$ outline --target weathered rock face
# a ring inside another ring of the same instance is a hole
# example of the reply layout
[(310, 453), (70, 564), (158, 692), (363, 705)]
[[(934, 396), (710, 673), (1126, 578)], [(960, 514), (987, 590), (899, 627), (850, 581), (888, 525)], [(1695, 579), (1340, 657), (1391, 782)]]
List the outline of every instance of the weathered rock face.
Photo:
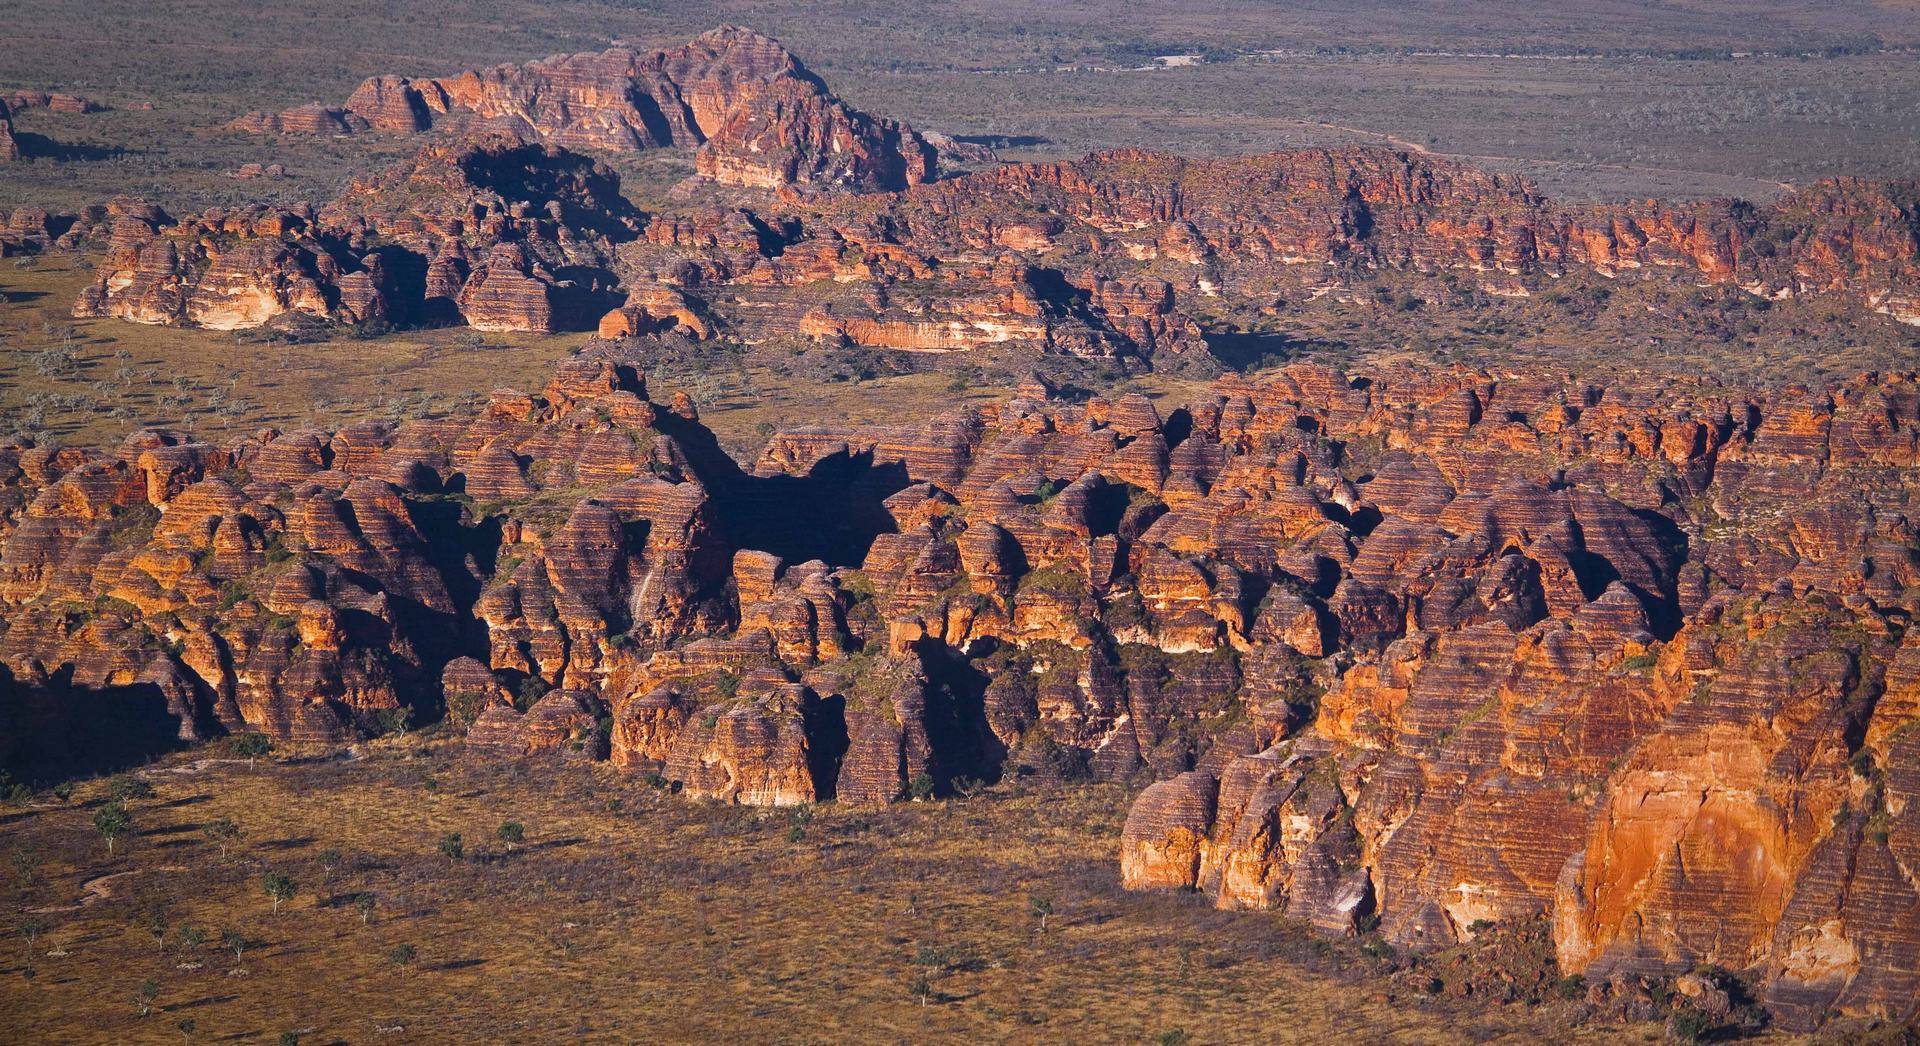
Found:
[(1124, 829), (1121, 872), (1128, 886), (1197, 888), (1223, 907), (1279, 909), (1335, 934), (1369, 926), (1412, 948), (1457, 943), (1490, 923), (1550, 919), (1562, 970), (1608, 979), (1716, 965), (1747, 973), (1781, 1021), (1804, 1027), (1830, 1011), (1914, 1018), (1916, 786), (1920, 776), (1920, 647), (1909, 634), (1920, 578), (1912, 502), (1920, 453), (1920, 379), (1871, 375), (1830, 394), (1745, 395), (1687, 381), (1608, 389), (1543, 374), (1385, 368), (1355, 377), (1299, 365), (1170, 410), (1137, 397), (1063, 401), (1035, 382), (1007, 403), (897, 430), (798, 429), (775, 436), (751, 473), (726, 458), (686, 397), (655, 401), (619, 345), (600, 345), (565, 366), (538, 396), (501, 392), (474, 418), (320, 432), (266, 433), (221, 448), (143, 432), (110, 454), (0, 448), (0, 657), (18, 687), (147, 701), (170, 740), (244, 728), (319, 743), (382, 727), (403, 704), (468, 723), (474, 747), (529, 757), (603, 759), (702, 796), (743, 803), (884, 803), (1003, 777), (1151, 781)]
[[(1920, 241), (1911, 185), (1838, 180), (1806, 188), (1765, 207), (1734, 201), (1583, 208), (1558, 208), (1523, 181), (1442, 160), (1385, 150), (1349, 148), (1203, 160), (1132, 150), (1095, 155), (1076, 162), (1009, 166), (887, 196), (793, 204), (753, 219), (758, 238), (738, 234), (731, 215), (660, 217), (645, 242), (671, 249), (633, 252), (633, 264), (664, 280), (689, 279), (686, 248), (704, 248), (690, 275), (702, 284), (724, 284), (741, 308), (743, 336), (752, 339), (755, 316), (830, 341), (904, 350), (939, 351), (1013, 343), (1052, 353), (1172, 360), (1205, 351), (1195, 313), (1263, 309), (1277, 297), (1318, 297), (1345, 275), (1383, 269), (1470, 276), (1498, 293), (1527, 294), (1574, 270), (1647, 281), (1678, 295), (1703, 282), (1726, 284), (1767, 299), (1833, 293), (1906, 322), (1920, 315)], [(762, 251), (766, 230), (793, 230)]]
[(617, 242), (637, 237), (640, 218), (619, 194), (618, 176), (583, 157), (504, 136), (491, 136), (429, 147), (396, 170), (358, 181), (325, 208), (215, 210), (180, 222), (151, 207), (125, 203), (108, 205), (113, 231), (94, 281), (77, 301), (74, 314), (225, 330), (258, 327), (295, 314), (344, 323), (463, 321), (479, 330), (548, 331), (590, 328), (611, 302), (616, 279), (609, 269)]
[(57, 113), (82, 114), (104, 111), (107, 106), (91, 98), (70, 93), (27, 90), (17, 90), (0, 96), (0, 104), (9, 107), (14, 111), (43, 108)]
[[(1517, 380), (1431, 384), (1401, 401), (1379, 380), (1359, 389), (1293, 372), (1302, 396), (1281, 411), (1345, 445), (1336, 480), (1309, 452), (1285, 472), (1329, 481), (1326, 519), (1292, 540), (1316, 552), (1277, 576), (1243, 558), (1250, 545), (1220, 529), (1195, 532), (1177, 500), (1143, 537), (1192, 533), (1200, 568), (1183, 587), (1188, 605), (1202, 606), (1224, 563), (1306, 588), (1305, 604), (1323, 607), (1346, 659), (1304, 731), (1245, 686), (1240, 697), (1255, 720), (1279, 722), (1280, 743), (1157, 783), (1137, 801), (1123, 840), (1123, 876), (1132, 887), (1197, 887), (1223, 906), (1281, 909), (1336, 933), (1375, 923), (1393, 941), (1420, 948), (1472, 937), (1478, 924), (1552, 916), (1563, 970), (1592, 976), (1681, 972), (1706, 963), (1754, 973), (1777, 1016), (1798, 1027), (1816, 1023), (1829, 1008), (1911, 1020), (1912, 879), (1901, 869), (1902, 777), (1911, 758), (1894, 740), (1916, 729), (1901, 670), (1914, 561), (1905, 510), (1913, 437), (1908, 379), (1859, 381), (1829, 400), (1727, 401), (1647, 398)], [(1271, 415), (1258, 391), (1194, 418), (1197, 433)], [(1214, 612), (1227, 642), (1262, 649), (1259, 625), (1278, 602), (1266, 598), (1245, 641), (1236, 638), (1233, 614)], [(1372, 460), (1344, 458), (1368, 435), (1387, 444)], [(1242, 496), (1215, 478), (1201, 505)], [(1537, 486), (1525, 478), (1545, 465), (1559, 478)], [(1264, 526), (1285, 528), (1285, 514), (1264, 509)], [(1790, 520), (1783, 533), (1745, 520)]]
[[(1573, 272), (1644, 283), (1638, 293), (1681, 310), (1703, 282), (1771, 300), (1825, 294), (1903, 322), (1920, 321), (1920, 219), (1909, 183), (1837, 180), (1806, 188), (1764, 207), (1734, 201), (1557, 208), (1521, 180), (1429, 157), (1358, 147), (1196, 161), (1141, 151), (1108, 152), (1074, 162), (1010, 166), (931, 184), (915, 184), (917, 165), (868, 141), (876, 135), (908, 151), (909, 139), (864, 116), (840, 112), (772, 43), (725, 35), (685, 54), (579, 56), (457, 80), (413, 107), (404, 84), (381, 81), (363, 90), (366, 111), (395, 126), (447, 98), (492, 114), (478, 140), (429, 144), (413, 160), (361, 180), (319, 211), (234, 210), (116, 231), (113, 254), (79, 312), (156, 322), (249, 326), (292, 311), (337, 320), (465, 321), (486, 330), (595, 329), (615, 338), (673, 329), (701, 338), (722, 330), (748, 345), (801, 336), (829, 344), (928, 354), (973, 351), (1113, 360), (1130, 367), (1211, 363), (1213, 347), (1290, 299), (1309, 300), (1382, 268), (1480, 284), (1490, 294), (1528, 295)], [(703, 138), (702, 170), (756, 185), (839, 178), (904, 184), (901, 193), (774, 195), (748, 209), (665, 201), (662, 212), (644, 216), (622, 197), (616, 175), (559, 145), (528, 145), (518, 135), (591, 146), (614, 132), (669, 143), (694, 134), (707, 111), (725, 112), (731, 136)], [(588, 120), (595, 99), (626, 97), (600, 80), (638, 63), (676, 85), (679, 108), (654, 120)], [(209, 283), (199, 308), (186, 304), (202, 281)]]
[(647, 53), (625, 48), (566, 55), (432, 79), (380, 76), (364, 81), (341, 108), (312, 103), (279, 113), (249, 113), (228, 124), (229, 129), (250, 133), (347, 134), (370, 130), (405, 133), (423, 131), (450, 117), (569, 148), (626, 151), (666, 148), (697, 150), (698, 172), (723, 183), (765, 187), (796, 185), (871, 190), (899, 189), (934, 179), (937, 151), (907, 125), (850, 109), (776, 41), (739, 26), (723, 26), (677, 48)]
[(10, 107), (5, 101), (0, 101), (0, 162), (14, 161), (20, 159), (22, 154), (18, 143), (14, 136)]
[(73, 309), (76, 316), (108, 316), (140, 323), (200, 326), (223, 330), (258, 326), (293, 311), (326, 318), (334, 314), (335, 287), (344, 274), (320, 240), (311, 235), (310, 214), (253, 209), (210, 212), (189, 223), (173, 223), (157, 209), (115, 204), (111, 239), (94, 283), (87, 287)]
[(654, 215), (640, 240), (622, 249), (622, 278), (641, 285), (680, 287), (701, 294), (726, 329), (751, 344), (799, 332), (827, 343), (916, 352), (1016, 349), (1022, 352), (1172, 363), (1207, 356), (1207, 336), (1238, 329), (1217, 319), (1206, 329), (1194, 315), (1272, 314), (1276, 298), (1311, 299), (1372, 270), (1390, 269), (1471, 279), (1500, 294), (1529, 294), (1574, 271), (1644, 281), (1646, 294), (1675, 300), (1713, 282), (1768, 299), (1829, 294), (1902, 320), (1920, 316), (1920, 273), (1911, 185), (1839, 181), (1813, 186), (1764, 207), (1735, 201), (1568, 209), (1555, 206), (1522, 181), (1427, 157), (1376, 149), (1340, 149), (1197, 161), (1141, 151), (1106, 152), (1077, 162), (1010, 166), (884, 195), (774, 201), (757, 210), (692, 210)]
[(370, 123), (356, 113), (344, 108), (326, 106), (316, 102), (295, 106), (279, 112), (252, 111), (235, 118), (223, 126), (225, 130), (239, 133), (329, 136), (344, 136), (368, 129)]

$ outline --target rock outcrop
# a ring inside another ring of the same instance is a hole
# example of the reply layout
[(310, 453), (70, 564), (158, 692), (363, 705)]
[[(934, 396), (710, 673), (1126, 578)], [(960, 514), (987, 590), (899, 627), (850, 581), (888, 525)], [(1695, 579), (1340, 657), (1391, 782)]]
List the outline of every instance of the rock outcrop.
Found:
[(317, 744), (445, 713), (481, 752), (605, 761), (698, 796), (751, 804), (884, 803), (1006, 777), (1146, 782), (1121, 840), (1126, 885), (1197, 889), (1223, 907), (1278, 909), (1332, 934), (1374, 929), (1407, 948), (1449, 947), (1495, 926), (1549, 923), (1562, 970), (1606, 983), (1716, 966), (1746, 975), (1779, 1021), (1805, 1028), (1832, 1012), (1913, 1019), (1920, 651), (1909, 630), (1920, 581), (1911, 503), (1920, 448), (1920, 379), (1868, 375), (1833, 393), (1744, 394), (1689, 380), (1606, 388), (1546, 374), (1384, 368), (1356, 376), (1296, 365), (1257, 383), (1232, 378), (1182, 409), (1137, 398), (1064, 400), (1037, 382), (1006, 403), (896, 430), (800, 429), (776, 434), (750, 472), (725, 457), (685, 396), (654, 399), (619, 342), (589, 349), (534, 395), (501, 391), (470, 418), (257, 435), (219, 447), (149, 431), (104, 454), (11, 445), (0, 451), (0, 654), (35, 729), (58, 738), (57, 709), (144, 705), (165, 744), (241, 729)]
[(362, 83), (342, 107), (311, 103), (277, 113), (251, 112), (226, 125), (235, 132), (339, 135), (370, 131), (414, 134), (449, 119), (569, 148), (621, 151), (673, 148), (695, 151), (698, 173), (726, 184), (772, 188), (795, 185), (863, 191), (898, 189), (934, 179), (937, 150), (905, 124), (853, 110), (830, 93), (824, 83), (774, 40), (739, 26), (722, 26), (674, 49), (646, 52), (618, 46), (601, 52), (563, 55), (438, 78), (374, 77)]
[(75, 305), (74, 315), (227, 330), (258, 327), (287, 317), (305, 316), (347, 324), (462, 322), (485, 331), (589, 330), (615, 300), (611, 268), (617, 243), (638, 237), (641, 218), (620, 194), (617, 174), (577, 154), (494, 135), (430, 146), (400, 168), (354, 182), (341, 197), (322, 208), (246, 208), (212, 211), (179, 221), (152, 207), (120, 203), (108, 206), (112, 235), (92, 281)]
[(0, 95), (0, 104), (9, 107), (14, 111), (44, 108), (56, 113), (85, 114), (103, 111), (109, 107), (91, 98), (68, 93), (27, 90), (17, 90)]
[[(524, 144), (516, 135), (563, 120), (543, 138), (579, 145), (628, 124), (584, 122), (583, 108), (521, 82), (529, 73), (496, 72), (445, 90), (518, 116), (489, 123), (516, 129), (461, 142), (434, 141), (412, 160), (355, 182), (340, 198), (316, 210), (237, 209), (117, 231), (112, 255), (79, 312), (155, 322), (248, 324), (287, 310), (361, 323), (374, 296), (397, 318), (468, 322), (487, 330), (601, 329), (610, 338), (676, 329), (699, 339), (721, 330), (750, 346), (799, 337), (827, 345), (919, 353), (974, 352), (1027, 363), (1039, 354), (1111, 361), (1127, 368), (1208, 364), (1236, 339), (1283, 316), (1288, 302), (1308, 302), (1384, 272), (1433, 281), (1440, 294), (1532, 295), (1574, 275), (1590, 284), (1631, 281), (1648, 308), (1687, 314), (1705, 284), (1756, 304), (1821, 297), (1845, 306), (1862, 324), (1920, 321), (1920, 220), (1909, 183), (1831, 180), (1762, 205), (1731, 201), (1559, 208), (1521, 180), (1430, 157), (1363, 147), (1193, 161), (1144, 151), (1110, 152), (1073, 162), (1009, 166), (891, 193), (774, 195), (748, 208), (668, 199), (646, 215), (621, 196), (617, 176), (561, 145)], [(772, 94), (701, 64), (740, 61), (783, 84), (809, 81), (740, 39), (689, 59), (654, 57), (688, 93), (682, 124), (710, 109), (756, 113), (798, 87)], [(809, 145), (796, 154), (779, 119), (753, 116), (744, 154), (787, 170), (816, 170), (809, 155), (883, 164), (844, 129), (800, 135)], [(248, 294), (256, 303), (238, 309), (159, 308), (114, 302), (166, 283), (189, 295), (219, 264), (208, 299)], [(707, 137), (702, 164), (725, 171), (735, 146)], [(597, 61), (574, 71), (592, 84)], [(1450, 309), (1450, 300), (1399, 307)], [(135, 243), (166, 242), (136, 256)], [(390, 84), (365, 95), (390, 100)]]
[(14, 135), (10, 108), (6, 101), (0, 101), (0, 162), (20, 160), (22, 153), (19, 144)]

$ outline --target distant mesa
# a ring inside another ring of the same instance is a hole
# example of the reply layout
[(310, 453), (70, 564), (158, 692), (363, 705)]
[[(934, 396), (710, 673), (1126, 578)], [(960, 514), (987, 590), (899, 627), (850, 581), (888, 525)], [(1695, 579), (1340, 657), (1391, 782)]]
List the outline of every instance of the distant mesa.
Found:
[(1277, 286), (1298, 288), (1383, 270), (1456, 275), (1491, 294), (1526, 297), (1577, 271), (1637, 284), (1678, 307), (1707, 284), (1766, 299), (1828, 296), (1909, 324), (1920, 323), (1920, 222), (1904, 205), (1912, 183), (1832, 179), (1761, 205), (1732, 200), (1560, 207), (1523, 180), (1436, 158), (1362, 147), (1205, 159), (1126, 149), (1074, 161), (1010, 165), (892, 193), (776, 195), (749, 207), (705, 206), (643, 214), (626, 199), (614, 171), (568, 148), (497, 131), (474, 138), (431, 139), (413, 159), (359, 180), (323, 208), (226, 208), (178, 219), (133, 206), (114, 218), (105, 255), (75, 314), (221, 329), (256, 327), (295, 314), (339, 322), (461, 323), (489, 331), (600, 330), (613, 337), (675, 329), (705, 337), (723, 328), (750, 345), (798, 333), (822, 344), (919, 353), (988, 350), (1118, 361), (1130, 367), (1206, 356), (1213, 306), (1271, 302)]
[(277, 163), (250, 162), (241, 165), (229, 173), (230, 177), (241, 180), (262, 179), (278, 180), (287, 177), (287, 171), (284, 165)]
[[(22, 110), (42, 108), (55, 112), (84, 114), (102, 111), (107, 107), (87, 97), (58, 92), (14, 91), (0, 95), (0, 162), (17, 161), (36, 152), (28, 148), (28, 140), (34, 140), (37, 136), (16, 133), (12, 121), (13, 115)], [(41, 152), (60, 153), (59, 147), (45, 148), (52, 143), (40, 138)], [(81, 150), (81, 155), (88, 155), (88, 151)]]
[(529, 139), (571, 148), (622, 151), (673, 149), (695, 151), (699, 174), (727, 184), (764, 187), (795, 185), (886, 191), (931, 181), (936, 173), (937, 149), (907, 125), (850, 108), (776, 41), (749, 29), (725, 25), (672, 50), (645, 52), (625, 47), (548, 58), (439, 78), (376, 77), (365, 80), (343, 105), (305, 104), (276, 113), (252, 111), (226, 125), (238, 132), (310, 135), (346, 135), (372, 131), (416, 134), (455, 118), (482, 130), (506, 130)]
[(29, 91), (15, 91), (0, 96), (0, 102), (16, 111), (37, 108), (43, 108), (62, 113), (85, 114), (104, 111), (109, 107), (89, 97), (59, 92)]

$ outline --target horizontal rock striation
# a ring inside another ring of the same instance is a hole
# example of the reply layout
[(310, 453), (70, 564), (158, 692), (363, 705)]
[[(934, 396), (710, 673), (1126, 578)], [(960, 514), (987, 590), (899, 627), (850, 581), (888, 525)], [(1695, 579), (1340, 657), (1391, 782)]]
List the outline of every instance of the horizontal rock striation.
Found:
[(107, 110), (107, 106), (89, 97), (62, 92), (53, 92), (29, 90), (17, 90), (0, 95), (0, 102), (15, 111), (42, 108), (58, 113), (75, 114), (86, 114)]
[(1561, 969), (1600, 981), (1717, 966), (1744, 973), (1780, 1021), (1803, 1028), (1834, 1012), (1913, 1020), (1920, 833), (1920, 647), (1909, 632), (1920, 574), (1911, 504), (1920, 449), (1920, 382), (1910, 375), (1867, 375), (1834, 392), (1752, 395), (1683, 380), (1603, 387), (1557, 375), (1390, 367), (1352, 376), (1299, 364), (1256, 382), (1231, 377), (1185, 408), (1132, 396), (1067, 400), (1035, 381), (1001, 404), (894, 430), (806, 428), (776, 434), (750, 471), (725, 456), (685, 395), (656, 400), (619, 344), (599, 344), (563, 367), (537, 396), (503, 390), (468, 418), (257, 435), (219, 447), (146, 431), (106, 454), (11, 445), (0, 451), (0, 648), (22, 737), (51, 754), (63, 709), (101, 719), (142, 709), (166, 742), (244, 729), (315, 744), (387, 729), (402, 708), (465, 728), (476, 752), (606, 761), (698, 796), (751, 804), (884, 803), (997, 779), (1149, 781), (1124, 827), (1120, 871), (1129, 887), (1197, 889), (1222, 907), (1277, 909), (1334, 934), (1370, 927), (1410, 948), (1453, 944), (1506, 922), (1549, 919)]
[(487, 331), (587, 330), (618, 300), (611, 265), (618, 242), (637, 237), (642, 218), (620, 195), (617, 174), (579, 155), (501, 135), (432, 145), (396, 169), (354, 182), (341, 197), (321, 208), (237, 208), (177, 220), (150, 206), (120, 202), (106, 208), (111, 230), (104, 256), (74, 309), (75, 315), (226, 330), (258, 327), (298, 315), (347, 324), (460, 322)]
[(740, 26), (722, 26), (676, 48), (648, 53), (618, 46), (601, 52), (563, 55), (438, 78), (374, 77), (362, 83), (342, 107), (311, 103), (277, 113), (251, 112), (227, 124), (229, 130), (250, 133), (345, 135), (367, 131), (418, 133), (450, 118), (568, 148), (625, 151), (673, 148), (695, 151), (698, 173), (724, 184), (773, 188), (794, 185), (862, 191), (899, 189), (934, 179), (937, 150), (907, 125), (851, 109), (776, 41)]
[(696, 338), (723, 335), (751, 345), (792, 341), (915, 353), (987, 352), (1025, 361), (1041, 354), (1116, 362), (1123, 367), (1208, 365), (1221, 343), (1378, 270), (1422, 274), (1496, 295), (1547, 293), (1564, 276), (1635, 281), (1650, 305), (1683, 314), (1704, 286), (1765, 300), (1827, 297), (1864, 323), (1872, 312), (1909, 324), (1920, 320), (1920, 210), (1912, 183), (1835, 180), (1797, 190), (1766, 206), (1733, 201), (1560, 208), (1518, 179), (1435, 158), (1364, 147), (1194, 161), (1140, 150), (1103, 153), (1075, 162), (1009, 166), (891, 193), (771, 197), (746, 207), (673, 200), (644, 215), (622, 196), (616, 175), (575, 153), (498, 133), (463, 142), (436, 141), (407, 163), (360, 180), (320, 209), (218, 211), (177, 221), (148, 212), (145, 229), (116, 225), (111, 253), (78, 312), (154, 322), (247, 327), (292, 312), (340, 321), (466, 322), (485, 330), (596, 329), (616, 338), (675, 330)]

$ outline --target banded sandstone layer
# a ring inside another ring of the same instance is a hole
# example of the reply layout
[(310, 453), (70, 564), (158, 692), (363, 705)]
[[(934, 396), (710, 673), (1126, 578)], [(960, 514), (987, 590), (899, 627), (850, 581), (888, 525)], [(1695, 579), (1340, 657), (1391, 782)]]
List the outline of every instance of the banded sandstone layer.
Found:
[(321, 209), (237, 209), (179, 219), (124, 201), (61, 222), (63, 245), (104, 245), (107, 254), (75, 314), (238, 329), (303, 317), (342, 322), (463, 322), (484, 330), (599, 329), (610, 337), (674, 328), (754, 346), (799, 337), (820, 345), (939, 354), (975, 352), (1107, 361), (1123, 367), (1217, 366), (1215, 344), (1240, 338), (1284, 338), (1292, 317), (1323, 296), (1354, 299), (1377, 274), (1404, 274), (1430, 282), (1400, 305), (1430, 315), (1465, 314), (1499, 299), (1560, 296), (1563, 281), (1602, 301), (1608, 284), (1633, 289), (1657, 315), (1697, 313), (1701, 287), (1720, 287), (1763, 312), (1776, 302), (1826, 302), (1830, 317), (1780, 321), (1775, 339), (1789, 344), (1849, 326), (1897, 341), (1896, 328), (1920, 317), (1920, 212), (1911, 183), (1832, 180), (1760, 205), (1731, 201), (1562, 209), (1517, 179), (1388, 149), (1317, 151), (1201, 161), (1144, 152), (1107, 153), (1071, 163), (1009, 166), (898, 192), (831, 197), (759, 197), (727, 206), (663, 201), (647, 212), (624, 197), (614, 172), (567, 150), (499, 135), (429, 144), (415, 160), (361, 181)]
[[(673, 53), (576, 56), (444, 81), (371, 80), (333, 120), (417, 131), (457, 108), (479, 117), (477, 138), (442, 138), (320, 208), (241, 208), (179, 219), (130, 201), (62, 217), (23, 207), (4, 216), (8, 250), (107, 249), (78, 314), (233, 330), (303, 319), (534, 331), (594, 327), (613, 340), (566, 367), (538, 396), (501, 391), (479, 415), (403, 425), (259, 434), (224, 446), (147, 430), (107, 454), (14, 444), (1, 449), (0, 596), (15, 759), (124, 761), (165, 743), (247, 730), (317, 746), (444, 715), (480, 750), (611, 763), (702, 796), (748, 804), (884, 803), (1006, 776), (1148, 781), (1122, 840), (1124, 878), (1429, 949), (1547, 918), (1561, 968), (1624, 995), (1637, 977), (1717, 965), (1742, 972), (1783, 1023), (1809, 1027), (1830, 1011), (1912, 1021), (1920, 945), (1920, 740), (1910, 479), (1920, 451), (1920, 392), (1911, 375), (1871, 375), (1836, 390), (1753, 393), (1654, 379), (1603, 387), (1539, 371), (1289, 369), (1165, 414), (1141, 397), (1069, 398), (1038, 382), (1007, 404), (898, 431), (798, 429), (774, 437), (751, 472), (723, 455), (689, 399), (652, 400), (638, 369), (655, 333), (950, 354), (995, 348), (1143, 366), (1212, 359), (1213, 343), (1372, 272), (1438, 273), (1499, 297), (1543, 293), (1569, 275), (1632, 281), (1668, 305), (1715, 284), (1763, 302), (1811, 298), (1913, 322), (1920, 220), (1911, 183), (1825, 182), (1764, 206), (1732, 202), (1561, 209), (1523, 182), (1403, 152), (1354, 149), (1200, 161), (1136, 151), (1002, 169), (888, 193), (628, 201), (614, 172), (568, 146), (639, 148), (690, 140), (645, 107), (682, 90), (701, 139), (700, 173), (750, 188), (806, 181), (856, 120), (772, 44), (729, 32)], [(849, 187), (886, 188), (855, 150)], [(729, 166), (740, 155), (775, 157), (773, 177)]]
[[(1467, 315), (1501, 299), (1565, 298), (1560, 282), (1631, 285), (1654, 315), (1687, 316), (1701, 287), (1723, 288), (1761, 313), (1777, 301), (1826, 303), (1813, 337), (1859, 326), (1892, 343), (1894, 323), (1920, 322), (1920, 195), (1912, 182), (1831, 179), (1759, 205), (1736, 200), (1562, 208), (1521, 179), (1409, 152), (1353, 147), (1199, 161), (1130, 149), (1073, 162), (1013, 165), (934, 183), (934, 151), (908, 129), (848, 110), (775, 41), (729, 26), (668, 52), (571, 55), (437, 80), (369, 79), (333, 119), (409, 133), (450, 121), (412, 160), (364, 177), (321, 208), (231, 208), (180, 218), (125, 200), (62, 217), (23, 208), (10, 221), (39, 231), (5, 237), (8, 251), (62, 247), (106, 252), (74, 314), (233, 330), (312, 319), (361, 326), (463, 323), (485, 331), (593, 330), (614, 338), (671, 329), (755, 346), (802, 338), (818, 345), (916, 353), (1050, 356), (1119, 366), (1216, 369), (1232, 343), (1284, 343), (1291, 318), (1322, 297), (1353, 301), (1377, 273), (1410, 274), (1428, 282), (1399, 292), (1399, 308)], [(570, 149), (627, 150), (699, 143), (699, 175), (743, 190), (697, 189), (635, 203), (611, 169)], [(1801, 342), (1810, 336), (1802, 317), (1772, 324), (1773, 341)], [(840, 194), (764, 192), (797, 184), (864, 190)], [(1612, 292), (1594, 284), (1578, 292), (1602, 301)]]
[(348, 134), (369, 130), (402, 133), (420, 133), (449, 118), (469, 117), (472, 124), (570, 148), (627, 151), (672, 148), (696, 150), (698, 172), (725, 184), (770, 188), (797, 184), (862, 190), (897, 189), (931, 180), (936, 172), (936, 149), (908, 126), (849, 108), (776, 41), (740, 26), (722, 26), (674, 49), (645, 53), (619, 47), (437, 78), (373, 77), (361, 84), (342, 107), (312, 103), (278, 113), (252, 112), (229, 123), (228, 129), (253, 133)]
[(1130, 886), (1199, 888), (1223, 906), (1276, 908), (1338, 934), (1370, 927), (1411, 948), (1452, 944), (1494, 925), (1550, 916), (1561, 968), (1604, 986), (1711, 964), (1746, 973), (1781, 1022), (1808, 1027), (1830, 1012), (1914, 1019), (1920, 720), (1911, 503), (1920, 436), (1920, 385), (1910, 376), (1868, 376), (1833, 394), (1746, 395), (1692, 384), (1606, 389), (1557, 376), (1406, 369), (1349, 376), (1299, 365), (1258, 384), (1227, 378), (1212, 397), (1165, 415), (1141, 398), (1062, 400), (1037, 384), (1006, 404), (897, 431), (797, 430), (776, 435), (750, 473), (721, 454), (685, 396), (657, 403), (617, 345), (569, 363), (538, 396), (504, 392), (467, 420), (260, 435), (220, 448), (150, 431), (107, 454), (9, 447), (0, 570), (15, 755), (59, 759), (237, 730), (321, 744), (444, 713), (478, 748), (613, 763), (698, 795), (751, 804), (882, 803), (998, 778), (1152, 780), (1128, 820), (1121, 857)]

